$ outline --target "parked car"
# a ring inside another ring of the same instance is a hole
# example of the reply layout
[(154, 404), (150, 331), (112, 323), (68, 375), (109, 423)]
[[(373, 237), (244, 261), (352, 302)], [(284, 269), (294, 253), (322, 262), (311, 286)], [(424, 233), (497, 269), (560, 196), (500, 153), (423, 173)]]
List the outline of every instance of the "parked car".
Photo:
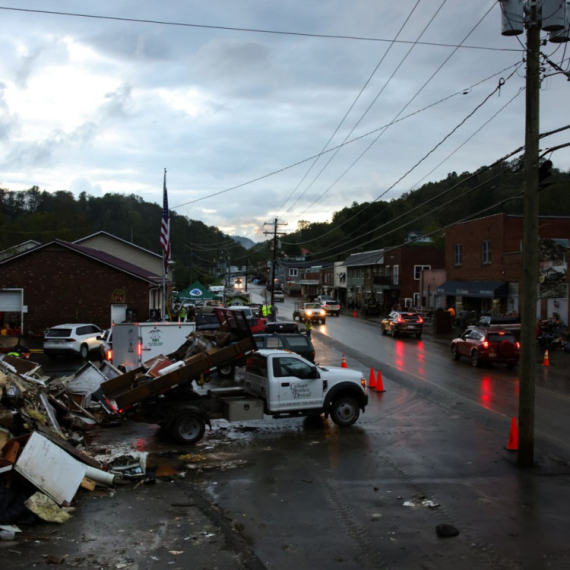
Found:
[(275, 348), (294, 352), (313, 363), (315, 362), (315, 351), (310, 338), (306, 335), (297, 333), (289, 334), (274, 333), (272, 334), (255, 334), (254, 338), (257, 345), (258, 349), (267, 348)]
[(113, 329), (109, 328), (103, 332), (104, 333), (96, 338), (101, 341), (100, 349), (101, 359), (103, 360), (112, 361), (112, 337)]
[(502, 363), (506, 364), (508, 368), (514, 368), (519, 360), (520, 356), (520, 344), (517, 340), (515, 334), (511, 331), (498, 327), (471, 327), (467, 330), (459, 337), (454, 339), (451, 343), (451, 354), (453, 359), (457, 361), (463, 356), (470, 358), (472, 366), (477, 367), (483, 362), (496, 363)]
[(314, 300), (321, 304), (322, 309), (324, 309), (327, 315), (331, 315), (339, 317), (341, 308), (340, 303), (335, 299), (327, 295), (320, 295)]
[(385, 335), (389, 333), (394, 337), (398, 335), (415, 335), (417, 339), (421, 338), (423, 330), (423, 318), (418, 313), (394, 311), (389, 314), (389, 316), (383, 319), (381, 323), (382, 334)]
[(98, 339), (102, 334), (102, 330), (94, 324), (64, 324), (52, 327), (45, 333), (43, 346), (44, 352), (49, 358), (54, 358), (60, 355), (80, 357), (85, 361), (88, 357), (90, 352), (99, 351), (102, 341)]
[(301, 332), (297, 323), (293, 321), (277, 321), (266, 323), (265, 333), (299, 333)]
[(284, 302), (285, 296), (284, 297), (284, 292), (280, 289), (275, 289), (274, 292), (274, 298), (275, 302)]

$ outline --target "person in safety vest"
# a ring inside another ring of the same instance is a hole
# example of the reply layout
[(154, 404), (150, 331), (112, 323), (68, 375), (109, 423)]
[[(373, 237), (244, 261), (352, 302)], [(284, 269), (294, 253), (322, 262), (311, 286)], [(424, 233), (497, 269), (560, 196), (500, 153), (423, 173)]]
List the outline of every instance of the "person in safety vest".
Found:
[(313, 326), (311, 321), (310, 319), (305, 321), (305, 332), (307, 336), (307, 337), (311, 338), (311, 331), (313, 330)]
[(264, 304), (262, 307), (262, 316), (264, 317), (268, 317), (270, 310), (269, 306)]
[(184, 305), (182, 305), (182, 306), (179, 313), (179, 319), (181, 322), (185, 322), (186, 321), (187, 313), (186, 309)]

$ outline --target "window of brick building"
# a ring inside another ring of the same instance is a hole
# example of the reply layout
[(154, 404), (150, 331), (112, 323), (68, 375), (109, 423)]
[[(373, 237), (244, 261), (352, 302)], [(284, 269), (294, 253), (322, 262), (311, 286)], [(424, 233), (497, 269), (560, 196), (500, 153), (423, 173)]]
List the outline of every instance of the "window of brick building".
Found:
[(420, 280), (421, 274), (422, 271), (431, 269), (431, 265), (415, 265), (414, 268), (414, 279), (416, 280)]
[(455, 244), (454, 247), (454, 265), (457, 266), (461, 266), (462, 264), (462, 244)]
[(491, 240), (482, 240), (481, 243), (481, 260), (482, 264), (490, 264), (491, 262)]

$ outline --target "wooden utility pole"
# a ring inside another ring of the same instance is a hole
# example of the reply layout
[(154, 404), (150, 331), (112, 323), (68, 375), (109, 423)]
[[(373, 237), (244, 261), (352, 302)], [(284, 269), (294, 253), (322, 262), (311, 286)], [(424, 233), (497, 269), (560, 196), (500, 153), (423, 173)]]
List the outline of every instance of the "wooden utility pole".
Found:
[[(275, 274), (277, 249), (278, 244), (277, 237), (279, 235), (284, 235), (284, 232), (278, 232), (278, 226), (288, 225), (285, 223), (278, 224), (278, 218), (275, 218), (274, 222), (270, 223), (266, 223), (263, 225), (273, 225), (273, 256), (271, 276), (271, 294), (270, 303), (272, 307), (274, 304)], [(272, 232), (267, 232), (267, 231), (263, 233), (266, 235)]]
[(527, 28), (526, 65), (526, 116), (525, 139), (525, 171), (526, 183), (524, 195), (523, 275), (521, 325), (521, 356), (519, 365), (520, 375), (519, 398), (519, 440), (518, 463), (519, 467), (532, 467), (534, 463), (534, 427), (536, 360), (536, 329), (538, 290), (538, 253), (539, 237), (538, 228), (539, 206), (539, 133), (540, 58), (540, 25), (536, 1), (530, 1)]

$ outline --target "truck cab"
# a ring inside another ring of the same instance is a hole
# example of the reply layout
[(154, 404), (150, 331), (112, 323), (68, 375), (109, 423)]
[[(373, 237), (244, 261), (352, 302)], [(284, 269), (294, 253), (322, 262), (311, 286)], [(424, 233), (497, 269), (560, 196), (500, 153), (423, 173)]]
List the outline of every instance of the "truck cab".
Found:
[(265, 402), (265, 413), (270, 414), (274, 417), (284, 417), (294, 415), (307, 415), (311, 413), (324, 413), (331, 416), (334, 422), (341, 426), (351, 426), (358, 418), (361, 410), (364, 411), (368, 401), (366, 381), (359, 372), (342, 368), (317, 366), (295, 354), (280, 350), (263, 349), (253, 353), (247, 358), (244, 385), (246, 393), (262, 398)]

